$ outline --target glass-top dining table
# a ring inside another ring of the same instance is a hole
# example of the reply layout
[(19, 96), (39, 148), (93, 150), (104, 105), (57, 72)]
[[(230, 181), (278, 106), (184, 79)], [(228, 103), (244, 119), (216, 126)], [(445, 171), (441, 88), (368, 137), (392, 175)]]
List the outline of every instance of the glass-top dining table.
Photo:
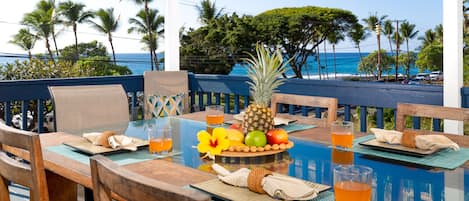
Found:
[[(373, 168), (373, 183), (372, 200), (377, 201), (404, 200), (469, 200), (469, 169), (460, 167), (454, 170), (432, 169), (422, 166), (417, 166), (390, 160), (384, 160), (374, 157), (369, 157), (358, 153), (348, 152), (332, 149), (329, 145), (301, 138), (295, 137), (295, 133), (291, 133), (289, 139), (294, 142), (294, 147), (283, 153), (267, 158), (226, 158), (216, 157), (216, 161), (233, 170), (243, 167), (261, 166), (276, 172), (309, 181), (333, 186), (333, 167), (342, 164), (356, 164), (363, 165)], [(201, 154), (195, 148), (198, 143), (197, 138), (197, 132), (206, 129), (205, 122), (178, 117), (163, 118), (128, 122), (128, 125), (121, 125), (120, 130), (126, 135), (147, 140), (147, 130), (150, 126), (171, 126), (173, 134), (173, 153), (180, 153), (170, 157), (172, 162), (188, 167), (212, 173), (210, 166), (214, 161), (201, 158)], [(316, 128), (312, 128), (311, 132), (312, 136)], [(84, 131), (75, 133), (81, 135)], [(108, 127), (100, 130), (112, 129)], [(134, 161), (135, 163), (142, 162), (143, 161)], [(119, 129), (114, 126), (114, 130)]]

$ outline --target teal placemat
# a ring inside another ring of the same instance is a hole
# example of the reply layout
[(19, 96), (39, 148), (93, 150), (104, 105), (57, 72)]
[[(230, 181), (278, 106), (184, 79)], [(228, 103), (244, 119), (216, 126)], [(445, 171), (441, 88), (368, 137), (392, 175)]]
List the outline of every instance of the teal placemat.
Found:
[(315, 198), (311, 200), (313, 201), (333, 201), (335, 200), (334, 195), (335, 194), (331, 191), (326, 191), (321, 193)]
[(461, 148), (460, 151), (456, 151), (449, 149), (442, 150), (433, 154), (426, 156), (422, 157), (418, 157), (394, 153), (368, 148), (358, 144), (358, 143), (367, 141), (375, 138), (372, 134), (367, 136), (361, 137), (354, 140), (353, 151), (357, 153), (381, 157), (383, 158), (397, 160), (411, 163), (433, 167), (443, 168), (448, 169), (454, 169), (464, 164), (469, 158), (469, 149), (465, 148)]
[(278, 127), (284, 129), (287, 133), (291, 133), (292, 132), (304, 130), (313, 128), (317, 127), (315, 125), (307, 124), (289, 123), (291, 124), (285, 125), (280, 126)]
[[(149, 153), (147, 149), (137, 150), (139, 151), (129, 152), (124, 152), (107, 155), (105, 156), (116, 163), (120, 165), (124, 165), (129, 164), (150, 160), (161, 158), (161, 157)], [(47, 147), (47, 150), (57, 153), (66, 157), (77, 161), (85, 164), (89, 164), (89, 159), (91, 156), (75, 151), (75, 149), (65, 145), (59, 145)], [(173, 152), (172, 155), (176, 155), (182, 152)]]

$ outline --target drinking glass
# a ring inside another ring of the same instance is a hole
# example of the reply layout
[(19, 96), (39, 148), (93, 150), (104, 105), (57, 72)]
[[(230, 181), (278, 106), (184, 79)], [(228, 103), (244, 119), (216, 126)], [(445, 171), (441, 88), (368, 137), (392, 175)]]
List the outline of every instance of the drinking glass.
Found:
[(153, 154), (163, 155), (168, 154), (172, 151), (172, 131), (171, 127), (167, 126), (159, 126), (161, 127), (156, 126), (149, 129), (149, 152)]
[(207, 132), (212, 133), (212, 130), (217, 127), (221, 127), (224, 121), (224, 114), (223, 107), (219, 105), (210, 105), (212, 106), (207, 106), (205, 107), (206, 117), (207, 128)]
[(340, 165), (335, 167), (333, 172), (334, 182), (334, 195), (336, 201), (349, 201), (352, 197), (354, 201), (370, 201), (371, 198), (373, 171), (371, 168), (365, 166), (357, 165)]
[(336, 147), (343, 148), (347, 148), (351, 149), (353, 144), (353, 137), (354, 139), (353, 132), (353, 122), (347, 121), (336, 121), (331, 124), (331, 137), (332, 145), (335, 149)]

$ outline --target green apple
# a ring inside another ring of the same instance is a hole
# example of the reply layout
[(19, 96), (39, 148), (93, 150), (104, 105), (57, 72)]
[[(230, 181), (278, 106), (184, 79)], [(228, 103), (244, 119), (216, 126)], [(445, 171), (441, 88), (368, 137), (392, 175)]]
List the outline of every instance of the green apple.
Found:
[(245, 137), (244, 141), (246, 145), (251, 146), (262, 147), (266, 145), (267, 143), (267, 139), (265, 133), (261, 131), (257, 130), (256, 131), (252, 131), (248, 133)]

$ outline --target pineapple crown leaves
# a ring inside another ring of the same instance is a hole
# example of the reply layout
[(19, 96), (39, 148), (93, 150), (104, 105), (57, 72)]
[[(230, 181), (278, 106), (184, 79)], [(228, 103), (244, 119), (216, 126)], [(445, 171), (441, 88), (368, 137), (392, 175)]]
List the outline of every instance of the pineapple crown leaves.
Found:
[(251, 59), (244, 59), (248, 64), (248, 70), (247, 74), (250, 79), (251, 80), (247, 82), (250, 87), (250, 92), (254, 100), (254, 103), (265, 106), (269, 104), (272, 95), (277, 87), (284, 83), (284, 80), (279, 78), (286, 70), (286, 66), (288, 63), (288, 61), (284, 62), (283, 57), (281, 51), (277, 48), (272, 52), (266, 47), (262, 44), (256, 44), (256, 51), (257, 55), (255, 56), (249, 53)]

